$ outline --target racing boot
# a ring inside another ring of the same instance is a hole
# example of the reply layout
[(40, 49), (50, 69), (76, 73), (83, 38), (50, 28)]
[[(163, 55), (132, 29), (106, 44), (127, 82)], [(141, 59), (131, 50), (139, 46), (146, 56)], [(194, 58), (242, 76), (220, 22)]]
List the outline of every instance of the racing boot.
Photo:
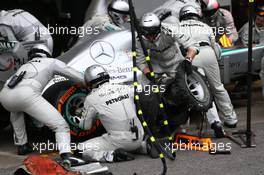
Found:
[(71, 153), (63, 153), (59, 156), (61, 156), (62, 162), (63, 163), (68, 163), (71, 168), (71, 166), (75, 166), (84, 165), (85, 163), (85, 161), (80, 158), (79, 158), (75, 156)]
[(153, 144), (153, 143), (150, 142), (148, 138), (146, 145), (147, 143), (146, 147), (147, 145), (147, 153), (151, 158), (155, 159), (159, 158), (159, 154), (157, 150)]
[(238, 117), (234, 110), (232, 110), (232, 113), (228, 115), (227, 115), (223, 118), (225, 119), (224, 123), (224, 127), (225, 126), (229, 128), (236, 128), (237, 126), (238, 121)]
[(236, 128), (237, 127), (237, 123), (231, 124), (230, 124), (226, 122), (224, 122), (224, 126), (225, 126), (229, 128)]
[(135, 159), (135, 157), (134, 156), (123, 149), (121, 148), (120, 148), (113, 151), (105, 151), (103, 157), (103, 161), (108, 162), (117, 162), (130, 161)]
[(219, 121), (215, 121), (215, 122), (211, 124), (211, 129), (215, 130), (214, 131), (214, 134), (216, 138), (221, 138), (225, 137), (225, 133), (224, 129), (222, 125)]
[(18, 155), (26, 155), (33, 152), (33, 149), (31, 145), (27, 143), (23, 145), (19, 145), (18, 148)]
[(142, 141), (140, 149), (136, 152), (138, 152), (145, 155), (146, 154), (150, 156), (150, 157), (154, 159), (159, 158), (159, 156), (158, 152), (154, 146), (146, 136), (145, 137), (143, 141)]
[(134, 160), (136, 158), (130, 153), (129, 153), (123, 149), (121, 148), (117, 149), (113, 152), (113, 162), (117, 162), (128, 161)]

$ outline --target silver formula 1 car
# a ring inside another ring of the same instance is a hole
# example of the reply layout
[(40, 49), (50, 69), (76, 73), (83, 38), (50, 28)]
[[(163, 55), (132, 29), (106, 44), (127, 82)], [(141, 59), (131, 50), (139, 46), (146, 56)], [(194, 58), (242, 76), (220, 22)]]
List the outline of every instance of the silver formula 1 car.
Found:
[[(248, 48), (234, 48), (230, 49), (222, 49), (222, 53), (221, 60), (219, 60), (219, 64), (221, 73), (221, 77), (222, 81), (225, 85), (229, 84), (237, 80), (243, 79), (246, 75), (248, 70)], [(261, 60), (264, 56), (264, 46), (259, 45), (259, 46), (254, 47), (253, 50), (252, 64), (253, 73), (258, 76), (258, 74), (261, 68)]]
[[(81, 72), (84, 72), (86, 68), (94, 64), (100, 64), (106, 68), (110, 75), (110, 81), (114, 83), (122, 83), (131, 84), (133, 81), (132, 60), (131, 49), (131, 32), (128, 30), (120, 31), (106, 32), (94, 36), (90, 39), (84, 40), (76, 45), (67, 52), (58, 58), (63, 61), (69, 66)], [(94, 136), (94, 133), (100, 133), (97, 128), (102, 128), (99, 121), (95, 121), (93, 128), (83, 128), (82, 125), (83, 120), (75, 115), (77, 110), (83, 107), (83, 103), (84, 99), (89, 92), (85, 89), (79, 88), (63, 77), (55, 76), (46, 87), (43, 92), (43, 96), (55, 107), (60, 111), (65, 119), (69, 124), (71, 129), (71, 133), (77, 137), (81, 137)], [(191, 76), (187, 76), (183, 73), (181, 77), (182, 81), (179, 86), (182, 89), (186, 92), (181, 94), (186, 94), (180, 97), (171, 98), (172, 96), (166, 93), (168, 97), (170, 97), (170, 106), (176, 98), (176, 102), (188, 100), (187, 104), (191, 104), (203, 110), (207, 110), (211, 104), (211, 99), (212, 99), (208, 85), (203, 76), (199, 71), (202, 71), (197, 68)], [(2, 75), (2, 85), (7, 78), (18, 69), (20, 65), (27, 61), (27, 50), (29, 50), (32, 43), (26, 43), (10, 42), (9, 44), (15, 45), (3, 51), (3, 60), (8, 58), (9, 61), (5, 62), (6, 68), (2, 70), (6, 73)], [(8, 113), (3, 109), (1, 109), (2, 114), (1, 121), (2, 128), (8, 124)], [(147, 81), (139, 71), (138, 78), (140, 82), (146, 83)], [(20, 63), (18, 64), (8, 64), (10, 60), (10, 63)], [(188, 95), (188, 99), (184, 98)]]

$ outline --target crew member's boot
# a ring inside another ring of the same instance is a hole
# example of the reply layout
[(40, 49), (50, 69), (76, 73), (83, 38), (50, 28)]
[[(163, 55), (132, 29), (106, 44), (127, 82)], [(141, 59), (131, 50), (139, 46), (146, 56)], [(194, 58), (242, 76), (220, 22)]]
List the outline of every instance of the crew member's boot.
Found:
[(60, 155), (62, 159), (63, 163), (64, 162), (68, 161), (70, 164), (70, 166), (75, 166), (84, 165), (85, 163), (85, 161), (80, 158), (79, 158), (71, 153), (64, 153)]
[(134, 160), (135, 158), (132, 154), (128, 152), (121, 148), (117, 149), (113, 152), (113, 162), (117, 162), (128, 161)]
[(222, 125), (219, 121), (215, 121), (215, 122), (211, 124), (211, 129), (215, 130), (214, 131), (215, 137), (217, 138), (221, 138), (225, 137), (225, 133), (224, 129)]
[(18, 148), (18, 155), (26, 155), (33, 152), (33, 150), (32, 146), (27, 143), (23, 145), (19, 145)]

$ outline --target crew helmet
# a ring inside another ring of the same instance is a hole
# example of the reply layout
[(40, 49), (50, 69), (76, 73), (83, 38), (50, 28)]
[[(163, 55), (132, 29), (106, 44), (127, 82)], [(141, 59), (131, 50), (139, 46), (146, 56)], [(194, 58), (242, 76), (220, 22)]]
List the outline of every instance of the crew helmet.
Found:
[(108, 13), (114, 23), (119, 26), (125, 23), (129, 20), (129, 6), (127, 2), (122, 0), (114, 0), (108, 7)]
[(30, 60), (36, 57), (50, 57), (48, 58), (52, 57), (52, 54), (50, 50), (46, 45), (42, 44), (36, 44), (38, 45), (34, 45), (30, 50), (28, 53), (28, 56), (29, 60)]
[(181, 8), (179, 15), (179, 19), (180, 21), (190, 19), (200, 19), (201, 17), (199, 12), (195, 7), (191, 5), (186, 5), (188, 6), (183, 6), (185, 7)]
[(161, 22), (157, 15), (153, 13), (147, 13), (143, 15), (140, 21), (140, 25), (142, 32), (143, 35), (146, 39), (151, 40), (156, 40), (156, 38), (160, 35), (161, 29)]
[(203, 15), (206, 17), (213, 17), (216, 13), (220, 7), (220, 5), (218, 1), (216, 0), (203, 0)]
[(110, 77), (105, 68), (100, 65), (92, 65), (86, 69), (84, 74), (84, 78), (86, 85), (91, 86), (91, 88), (95, 88), (104, 83), (109, 82)]

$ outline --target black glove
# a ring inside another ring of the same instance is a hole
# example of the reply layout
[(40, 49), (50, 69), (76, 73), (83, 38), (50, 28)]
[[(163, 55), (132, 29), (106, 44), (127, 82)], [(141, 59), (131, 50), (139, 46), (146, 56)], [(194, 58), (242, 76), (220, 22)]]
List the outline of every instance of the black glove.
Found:
[(188, 75), (192, 74), (192, 63), (190, 59), (191, 58), (185, 58), (187, 59), (183, 60), (182, 64), (183, 68), (187, 74)]
[(135, 157), (131, 154), (127, 152), (121, 148), (118, 149), (113, 152), (114, 157), (113, 161), (115, 162), (130, 161), (135, 159)]
[(155, 78), (151, 76), (151, 73), (150, 72), (146, 74), (145, 75), (149, 81), (152, 81), (150, 82), (154, 81)]

